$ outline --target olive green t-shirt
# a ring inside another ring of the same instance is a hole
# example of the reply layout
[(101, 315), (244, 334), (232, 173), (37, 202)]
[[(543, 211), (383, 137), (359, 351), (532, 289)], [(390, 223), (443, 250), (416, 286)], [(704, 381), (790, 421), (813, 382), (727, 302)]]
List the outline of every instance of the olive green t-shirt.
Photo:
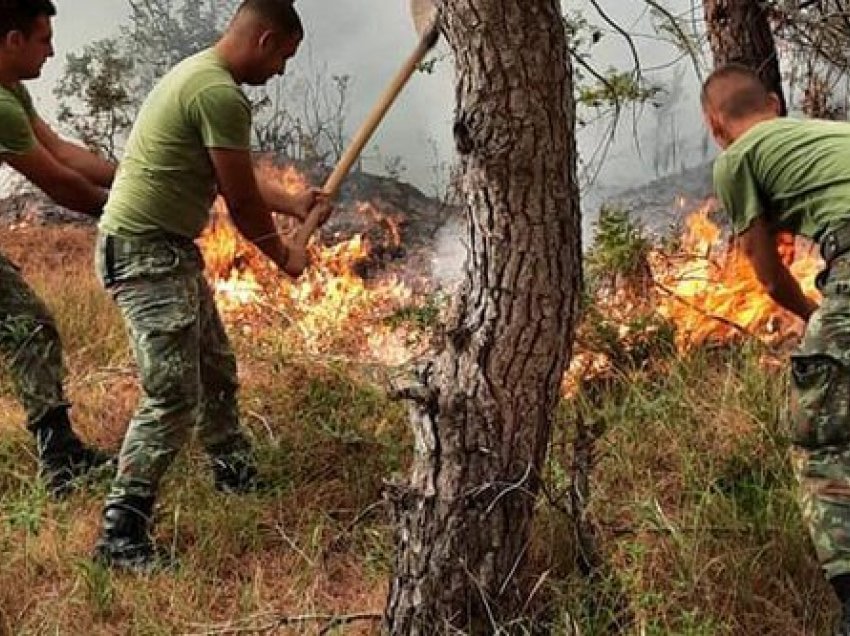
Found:
[(36, 142), (32, 128), (31, 121), (36, 115), (30, 95), (21, 83), (11, 89), (7, 88), (0, 85), (0, 154), (22, 154), (32, 150)]
[(208, 148), (250, 150), (251, 110), (249, 101), (213, 49), (208, 49), (182, 61), (160, 80), (145, 101), (134, 124), (99, 226), (106, 233), (129, 237), (167, 232), (195, 239), (207, 224), (210, 209), (217, 192), (215, 175)]
[(777, 118), (757, 124), (720, 154), (714, 163), (714, 185), (717, 196), (731, 218), (734, 234), (742, 234), (758, 216), (763, 216), (777, 229), (819, 240), (823, 235), (850, 220), (850, 123), (786, 118)]

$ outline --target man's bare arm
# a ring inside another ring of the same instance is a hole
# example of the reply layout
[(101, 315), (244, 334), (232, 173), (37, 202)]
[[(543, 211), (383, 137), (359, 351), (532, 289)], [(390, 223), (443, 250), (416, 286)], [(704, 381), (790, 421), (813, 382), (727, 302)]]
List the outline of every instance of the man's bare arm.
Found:
[(331, 210), (326, 198), (320, 190), (315, 188), (309, 188), (299, 193), (290, 193), (279, 183), (267, 177), (260, 171), (255, 171), (257, 186), (263, 199), (272, 211), (291, 217), (299, 221), (304, 221), (313, 207), (321, 202), (327, 204), (327, 215)]
[(79, 173), (96, 185), (107, 188), (111, 185), (115, 174), (115, 165), (90, 151), (63, 139), (58, 135), (41, 119), (37, 117), (31, 123), (36, 137), (43, 147), (55, 157), (58, 162)]
[(750, 228), (739, 236), (740, 243), (758, 278), (771, 298), (781, 306), (806, 321), (817, 308), (817, 304), (804, 294), (798, 282), (783, 262), (778, 250), (776, 233), (763, 218), (757, 218)]
[(249, 151), (225, 149), (210, 149), (210, 156), (215, 170), (218, 187), (228, 206), (233, 222), (241, 234), (255, 245), (271, 260), (287, 273), (297, 277), (306, 266), (306, 255), (303, 250), (283, 241), (279, 235), (267, 205), (259, 190), (254, 173), (251, 157)]
[(58, 162), (38, 141), (33, 149), (23, 154), (2, 154), (0, 158), (26, 177), (60, 205), (98, 218), (107, 199), (107, 192), (88, 180), (82, 175)]

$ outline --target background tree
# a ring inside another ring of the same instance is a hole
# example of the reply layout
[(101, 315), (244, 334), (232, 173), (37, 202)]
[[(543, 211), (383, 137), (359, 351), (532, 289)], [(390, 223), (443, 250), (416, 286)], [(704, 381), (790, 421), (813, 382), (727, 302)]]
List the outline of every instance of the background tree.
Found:
[(121, 50), (121, 45), (116, 39), (104, 39), (85, 46), (81, 54), (68, 54), (66, 61), (65, 72), (53, 92), (59, 103), (57, 119), (72, 134), (90, 148), (103, 153), (113, 160), (117, 160), (121, 143), (135, 116), (139, 89), (133, 72), (134, 65), (130, 57)]
[(780, 98), (782, 115), (787, 114), (787, 106), (781, 78), (778, 54), (769, 19), (767, 3), (750, 0), (704, 0), (704, 9), (710, 45), (715, 67), (728, 63), (740, 63), (757, 71), (765, 85)]
[[(159, 78), (181, 60), (215, 43), (239, 4), (239, 0), (130, 0), (130, 18), (118, 37), (101, 41), (85, 46), (82, 53), (67, 56), (64, 75), (55, 91), (59, 104), (58, 118), (68, 131), (88, 145), (116, 158), (142, 102)], [(296, 65), (285, 77), (273, 79), (267, 86), (247, 89), (254, 108), (253, 145), (256, 150), (311, 164), (332, 164), (340, 157), (347, 139), (345, 125), (352, 77), (346, 74), (331, 75), (310, 56), (306, 64)]]
[(846, 119), (848, 108), (848, 84), (850, 80), (850, 48), (846, 45), (850, 38), (850, 2), (846, 0), (775, 0), (769, 3), (774, 30), (783, 47), (783, 54), (789, 70), (789, 84), (794, 88), (801, 88), (802, 94), (798, 99), (800, 108), (809, 116), (832, 119)]
[(142, 94), (146, 95), (159, 78), (181, 60), (213, 44), (218, 38), (238, 5), (240, 0), (130, 0), (130, 23), (123, 31), (130, 54), (135, 61), (141, 82)]
[(386, 612), (386, 627), (392, 634), (494, 633), (499, 627), (519, 627), (521, 610), (530, 599), (535, 577), (524, 568), (535, 506), (564, 369), (570, 354), (581, 284), (580, 218), (575, 171), (573, 75), (558, 0), (440, 0), (444, 32), (454, 53), (458, 98), (454, 128), (466, 209), (469, 256), (462, 285), (447, 321), (444, 348), (420, 374), (420, 385), (405, 392), (415, 402), (411, 415), (416, 451), (409, 483), (396, 488), (397, 552)]
[(304, 64), (294, 68), (285, 76), (272, 81), (267, 87), (253, 88), (248, 91), (254, 107), (253, 131), (255, 148), (262, 152), (272, 152), (284, 157), (309, 164), (329, 165), (335, 163), (342, 155), (347, 140), (346, 123), (349, 95), (352, 79), (350, 75), (328, 75), (326, 67), (316, 61), (310, 56)]
[(111, 157), (116, 158), (142, 102), (157, 80), (178, 61), (214, 43), (239, 1), (232, 0), (130, 0), (130, 21), (116, 38), (105, 39), (86, 45), (80, 53), (67, 55), (63, 76), (54, 92), (59, 102), (57, 120), (71, 133), (91, 148), (101, 150)]

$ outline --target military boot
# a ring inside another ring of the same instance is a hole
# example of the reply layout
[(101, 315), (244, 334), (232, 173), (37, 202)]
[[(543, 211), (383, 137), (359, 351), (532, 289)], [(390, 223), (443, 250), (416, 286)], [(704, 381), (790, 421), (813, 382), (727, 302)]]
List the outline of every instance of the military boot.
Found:
[(66, 407), (59, 407), (51, 410), (30, 427), (36, 438), (39, 464), (39, 475), (50, 492), (57, 497), (62, 497), (73, 489), (74, 480), (84, 475), (93, 469), (113, 461), (113, 457), (98, 449), (85, 445), (72, 430)]
[(155, 568), (158, 564), (153, 542), (149, 533), (154, 502), (154, 497), (129, 496), (107, 503), (104, 509), (101, 534), (95, 546), (93, 556), (94, 560), (112, 568), (129, 570), (140, 573), (148, 572)]
[(268, 485), (258, 478), (258, 473), (255, 460), (251, 452), (242, 451), (237, 453), (212, 455), (210, 459), (213, 472), (215, 488), (221, 492), (232, 494), (243, 494), (262, 491), (268, 489)]
[(835, 576), (829, 581), (832, 586), (841, 605), (841, 615), (836, 632), (836, 636), (850, 636), (850, 574)]

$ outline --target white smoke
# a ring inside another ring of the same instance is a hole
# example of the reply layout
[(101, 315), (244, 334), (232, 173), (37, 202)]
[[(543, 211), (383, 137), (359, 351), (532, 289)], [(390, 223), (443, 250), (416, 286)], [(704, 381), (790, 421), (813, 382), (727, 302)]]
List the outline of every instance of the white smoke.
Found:
[(457, 285), (461, 280), (465, 263), (468, 256), (468, 247), (465, 241), (465, 221), (457, 218), (451, 218), (438, 232), (435, 243), (435, 248), (432, 258), (432, 278), (441, 289), (449, 289)]

